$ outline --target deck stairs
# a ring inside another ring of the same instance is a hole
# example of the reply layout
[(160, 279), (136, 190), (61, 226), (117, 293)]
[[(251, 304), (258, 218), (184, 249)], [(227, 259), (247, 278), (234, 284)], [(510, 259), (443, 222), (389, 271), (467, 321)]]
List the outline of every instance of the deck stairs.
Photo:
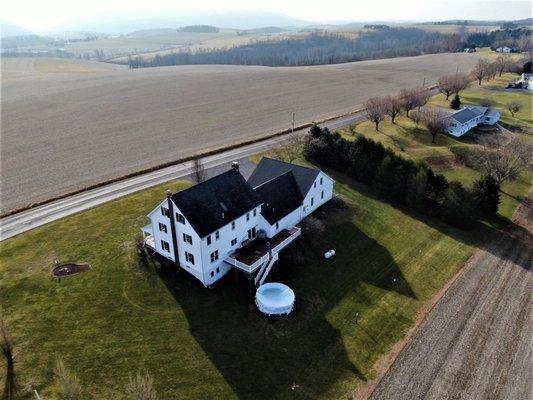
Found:
[(259, 270), (259, 271), (254, 279), (255, 284), (258, 286), (262, 285), (266, 279), (272, 268), (274, 264), (278, 259), (279, 257), (278, 252), (274, 252), (267, 262), (263, 263), (263, 264)]

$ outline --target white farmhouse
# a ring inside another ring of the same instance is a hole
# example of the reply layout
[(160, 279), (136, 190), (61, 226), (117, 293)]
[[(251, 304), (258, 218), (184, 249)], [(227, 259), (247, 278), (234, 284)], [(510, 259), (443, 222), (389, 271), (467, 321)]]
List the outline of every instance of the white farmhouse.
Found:
[(480, 124), (493, 125), (500, 120), (500, 112), (486, 107), (476, 106), (468, 106), (446, 117), (447, 119), (446, 132), (455, 137), (460, 137), (472, 129)]
[(332, 198), (334, 181), (322, 171), (263, 157), (247, 182), (238, 170), (238, 165), (230, 170), (180, 192), (173, 194), (167, 191), (167, 197), (148, 215), (151, 223), (142, 229), (146, 246), (165, 258), (175, 263), (207, 286), (211, 285), (233, 268), (243, 271), (258, 284), (262, 284), (278, 258), (278, 253), (300, 236), (301, 230), (296, 225), (319, 207)]
[(499, 47), (495, 50), (498, 52), (503, 53), (510, 53), (512, 52), (512, 48), (511, 48), (507, 46), (501, 46), (503, 47)]

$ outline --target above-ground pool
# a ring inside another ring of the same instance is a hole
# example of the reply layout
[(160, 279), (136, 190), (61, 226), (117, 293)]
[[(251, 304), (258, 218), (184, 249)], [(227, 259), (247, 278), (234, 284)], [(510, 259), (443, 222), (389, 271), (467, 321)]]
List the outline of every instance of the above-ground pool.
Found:
[(293, 309), (295, 300), (295, 296), (292, 289), (281, 283), (272, 282), (261, 285), (256, 292), (256, 305), (261, 312), (270, 315), (274, 315), (289, 314)]

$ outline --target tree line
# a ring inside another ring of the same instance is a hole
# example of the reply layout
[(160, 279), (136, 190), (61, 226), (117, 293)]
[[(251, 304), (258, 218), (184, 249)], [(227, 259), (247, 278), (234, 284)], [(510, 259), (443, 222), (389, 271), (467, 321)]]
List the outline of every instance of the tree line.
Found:
[(129, 58), (128, 63), (131, 68), (158, 66), (192, 64), (227, 64), (250, 65), (283, 66), (298, 66), (343, 63), (368, 59), (387, 58), (456, 51), (460, 44), (460, 36), (426, 31), (415, 28), (387, 28), (360, 33), (355, 39), (339, 34), (315, 32), (303, 37), (291, 37), (280, 40), (259, 41), (226, 49), (203, 49), (193, 52), (188, 49), (179, 52), (163, 55), (158, 55), (149, 60), (138, 57)]
[(436, 216), (453, 226), (466, 229), (473, 227), (479, 218), (496, 214), (499, 202), (499, 185), (493, 177), (486, 176), (474, 182), (472, 189), (466, 187), (456, 181), (449, 182), (443, 175), (435, 173), (427, 164), (403, 158), (381, 144), (363, 136), (359, 136), (353, 141), (342, 138), (339, 133), (314, 125), (310, 130), (303, 148), (304, 157), (311, 162), (337, 170), (363, 183), (373, 187), (378, 193), (393, 203), (411, 208), (430, 216)]

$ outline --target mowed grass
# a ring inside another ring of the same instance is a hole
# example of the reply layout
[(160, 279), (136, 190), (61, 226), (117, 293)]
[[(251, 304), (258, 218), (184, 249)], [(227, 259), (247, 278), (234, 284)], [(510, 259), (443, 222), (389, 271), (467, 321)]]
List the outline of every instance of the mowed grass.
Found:
[[(459, 138), (455, 138), (449, 135), (438, 135), (436, 143), (432, 143), (432, 138), (422, 124), (417, 124), (411, 119), (402, 115), (396, 118), (396, 124), (392, 124), (389, 118), (379, 124), (379, 131), (376, 131), (373, 123), (369, 121), (363, 121), (355, 126), (343, 128), (338, 132), (347, 139), (354, 140), (359, 133), (378, 142), (407, 158), (425, 162), (437, 172), (443, 174), (449, 180), (457, 180), (467, 186), (471, 186), (473, 181), (481, 177), (481, 173), (463, 164), (462, 160), (456, 154), (460, 152), (465, 153), (478, 146), (475, 137), (471, 135), (465, 135)], [(502, 76), (479, 87), (475, 82), (460, 95), (464, 105), (479, 105), (482, 99), (490, 99), (495, 103), (494, 107), (502, 112), (502, 120), (505, 125), (511, 128), (516, 127), (526, 130), (530, 130), (533, 123), (532, 95), (524, 91), (506, 91), (502, 90), (508, 83), (516, 80), (518, 75), (508, 74)], [(533, 170), (530, 168), (520, 174), (517, 179), (508, 181), (503, 184), (501, 194), (500, 215), (506, 218), (511, 218), (513, 213), (516, 208), (528, 194), (533, 176)], [(431, 98), (427, 105), (434, 107), (449, 108), (449, 103), (441, 93)], [(523, 106), (522, 111), (512, 117), (505, 105), (511, 100), (520, 102)], [(528, 136), (524, 136), (527, 140), (531, 140)]]
[[(460, 93), (460, 97), (463, 105), (479, 105), (482, 100), (489, 99), (494, 102), (494, 108), (497, 108), (502, 114), (502, 122), (507, 125), (518, 127), (529, 131), (533, 125), (533, 94), (528, 90), (505, 89), (508, 83), (515, 82), (520, 78), (517, 74), (505, 73), (502, 76), (488, 82), (483, 81), (481, 86), (474, 82), (470, 85), (468, 89)], [(445, 101), (445, 96), (441, 94), (433, 97), (428, 104), (434, 106), (449, 108), (449, 101)], [(522, 110), (513, 117), (509, 111), (507, 105), (510, 102), (519, 102), (522, 106)]]
[[(307, 233), (297, 245), (307, 260), (297, 265), (284, 256), (273, 278), (289, 284), (296, 292), (297, 304), (294, 315), (280, 319), (269, 319), (249, 309), (247, 282), (242, 278), (235, 284), (233, 272), (219, 285), (209, 289), (203, 288), (188, 275), (141, 262), (132, 238), (147, 221), (145, 214), (161, 200), (168, 185), (133, 195), (52, 223), (1, 243), (0, 256), (0, 302), (15, 343), (17, 379), (21, 386), (30, 379), (36, 380), (45, 399), (58, 395), (51, 371), (57, 357), (61, 357), (69, 368), (79, 376), (87, 398), (121, 398), (128, 376), (141, 368), (151, 374), (161, 398), (202, 399), (343, 398), (361, 382), (373, 376), (372, 366), (410, 327), (420, 307), (450, 279), (460, 265), (469, 258), (482, 235), (465, 233), (402, 211), (376, 198), (367, 188), (333, 173), (337, 182), (335, 190), (347, 202), (348, 210), (331, 213), (326, 217), (326, 231), (316, 234)], [(56, 256), (63, 262), (85, 261), (93, 265), (90, 271), (58, 282), (51, 277), (50, 271)], [(332, 260), (323, 260), (322, 253), (335, 247), (337, 254)], [(186, 183), (170, 184), (173, 190), (184, 188)]]

